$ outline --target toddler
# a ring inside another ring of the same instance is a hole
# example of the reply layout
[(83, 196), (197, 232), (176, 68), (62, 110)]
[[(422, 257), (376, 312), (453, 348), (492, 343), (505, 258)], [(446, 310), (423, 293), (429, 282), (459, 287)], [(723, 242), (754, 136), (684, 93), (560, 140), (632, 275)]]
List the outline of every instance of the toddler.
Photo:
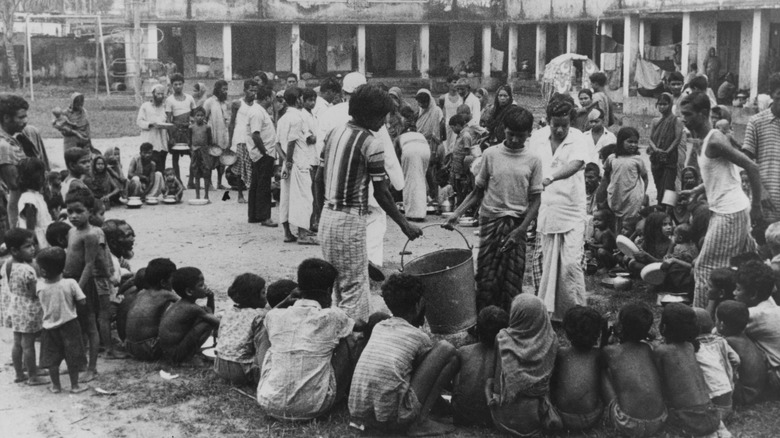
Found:
[(648, 305), (641, 302), (633, 302), (625, 305), (620, 309), (615, 333), (621, 344), (605, 346), (602, 350), (601, 357), (604, 368), (603, 381), (603, 395), (608, 404), (607, 409), (610, 424), (622, 435), (637, 437), (646, 437), (654, 435), (662, 428), (667, 418), (667, 412), (663, 399), (661, 378), (653, 358), (653, 352), (648, 342), (653, 322), (653, 314)]
[(460, 204), (472, 190), (469, 183), (469, 177), (468, 170), (464, 164), (466, 156), (470, 155), (471, 146), (474, 141), (469, 130), (465, 129), (469, 121), (462, 115), (456, 114), (449, 119), (449, 125), (453, 133), (456, 137), (451, 155), (449, 174), (449, 183), (455, 192), (457, 198), (456, 205)]
[[(6, 319), (6, 326), (13, 329), (13, 337), (12, 360), (16, 375), (14, 382), (21, 382), (26, 381), (28, 385), (40, 385), (48, 383), (38, 377), (37, 360), (35, 349), (35, 338), (42, 328), (43, 311), (41, 303), (36, 294), (36, 287), (37, 277), (35, 269), (31, 264), (35, 254), (35, 237), (31, 230), (20, 228), (14, 228), (5, 233), (4, 241), (12, 257), (5, 262), (0, 273), (2, 280), (2, 292), (7, 303), (3, 308), (7, 310)], [(29, 374), (25, 375), (24, 370), (25, 365)]]
[(748, 339), (744, 332), (749, 320), (749, 314), (748, 307), (743, 303), (731, 300), (720, 302), (716, 310), (718, 331), (726, 340), (731, 348), (736, 352), (740, 359), (740, 363), (735, 376), (733, 395), (733, 401), (735, 405), (746, 405), (757, 401), (767, 386), (768, 374), (766, 359), (761, 351), (752, 340)]
[[(190, 125), (190, 137), (189, 135), (191, 160), (190, 171), (195, 180), (196, 199), (200, 199), (200, 180), (203, 179), (204, 183), (204, 200), (209, 200), (208, 193), (211, 180), (211, 171), (213, 167), (213, 161), (212, 157), (209, 153), (209, 147), (214, 144), (210, 126), (206, 122), (206, 114), (203, 107), (199, 107), (194, 110), (194, 124)], [(167, 174), (166, 175), (166, 186), (168, 185)]]
[[(455, 425), (492, 425), (492, 420), (485, 396), (484, 382), (493, 375), (496, 357), (495, 338), (499, 331), (507, 327), (509, 316), (506, 311), (496, 306), (487, 306), (479, 312), (476, 328), (479, 342), (475, 344), (464, 346), (458, 349), (458, 353), (461, 359), (461, 368), (453, 381), (452, 403)], [(370, 317), (369, 324), (372, 322)]]
[(721, 425), (720, 414), (710, 401), (709, 390), (702, 371), (697, 362), (696, 354), (699, 350), (697, 316), (692, 307), (679, 303), (670, 303), (664, 307), (659, 328), (665, 342), (655, 349), (655, 359), (662, 378), (664, 396), (668, 405), (669, 417), (666, 425), (669, 432), (683, 436), (697, 436), (708, 435), (717, 431)]
[(718, 268), (711, 271), (709, 279), (708, 292), (708, 302), (706, 310), (713, 316), (716, 308), (722, 301), (729, 300), (734, 300), (734, 292), (736, 288), (736, 271), (730, 268)]
[[(192, 359), (193, 366), (202, 366), (202, 358), (196, 356), (204, 342), (219, 328), (220, 320), (214, 314), (214, 293), (205, 287), (203, 274), (199, 269), (191, 267), (177, 269), (171, 276), (171, 284), (173, 289), (181, 299), (169, 307), (162, 316), (159, 327), (159, 342), (164, 357), (174, 363), (180, 363)], [(207, 298), (206, 308), (196, 305), (196, 299)]]
[(667, 254), (664, 258), (666, 260), (672, 260), (674, 259), (685, 262), (690, 265), (698, 256), (698, 249), (692, 238), (691, 228), (689, 224), (683, 223), (674, 228), (673, 240), (673, 244), (671, 245)]
[(42, 193), (44, 188), (45, 180), (45, 170), (44, 163), (36, 158), (25, 158), (18, 163), (17, 168), (19, 177), (18, 188), (22, 193), (18, 203), (19, 218), (17, 226), (33, 231), (39, 248), (49, 247), (46, 237), (46, 229), (53, 221), (47, 204)]
[(673, 241), (666, 255), (664, 256), (661, 268), (666, 274), (664, 284), (667, 289), (680, 293), (685, 292), (689, 294), (689, 299), (693, 300), (692, 294), (695, 284), (692, 272), (693, 263), (698, 255), (698, 249), (692, 238), (691, 230), (689, 224), (681, 224), (674, 228)]
[(47, 173), (47, 193), (48, 195), (46, 199), (48, 209), (53, 219), (59, 219), (62, 210), (65, 206), (64, 202), (64, 198), (61, 193), (62, 189), (62, 181), (60, 172), (52, 171)]
[(43, 333), (41, 339), (41, 366), (48, 368), (51, 381), (50, 392), (61, 393), (60, 374), (59, 368), (62, 361), (66, 362), (71, 385), (70, 392), (75, 393), (86, 391), (88, 387), (79, 385), (79, 370), (86, 365), (81, 326), (78, 318), (79, 314), (85, 314), (86, 298), (76, 281), (72, 279), (63, 279), (62, 274), (66, 258), (66, 252), (60, 247), (51, 247), (40, 251), (36, 258), (41, 276), (37, 283), (37, 294), (43, 309)]
[(273, 308), (286, 308), (293, 304), (300, 294), (297, 292), (298, 284), (294, 281), (286, 279), (282, 279), (270, 284), (267, 289), (267, 297), (268, 307)]
[(173, 168), (167, 168), (164, 172), (164, 184), (162, 190), (162, 195), (166, 197), (171, 197), (175, 198), (177, 202), (181, 202), (183, 196), (184, 188), (183, 184), (179, 180), (176, 176)]
[(724, 338), (717, 334), (713, 334), (714, 323), (709, 313), (705, 309), (693, 308), (696, 313), (699, 335), (696, 339), (699, 343), (699, 349), (696, 353), (696, 358), (702, 371), (709, 390), (709, 395), (712, 402), (721, 414), (721, 420), (725, 421), (733, 412), (732, 407), (732, 399), (734, 372), (740, 366), (740, 358)]
[(596, 346), (604, 325), (604, 321), (599, 313), (591, 307), (577, 306), (567, 310), (563, 320), (563, 329), (572, 346), (559, 349), (551, 382), (551, 394), (552, 402), (561, 418), (564, 429), (570, 431), (581, 431), (595, 426), (601, 417), (604, 406), (600, 396), (601, 378), (600, 350)]
[(259, 369), (255, 358), (258, 353), (258, 346), (263, 330), (263, 323), (266, 313), (265, 281), (262, 277), (249, 273), (237, 276), (228, 290), (228, 295), (235, 304), (221, 317), (219, 335), (219, 343), (216, 348), (216, 358), (213, 366), (216, 374), (236, 385), (256, 384), (259, 380)]
[(597, 260), (599, 268), (610, 269), (615, 266), (616, 261), (614, 255), (616, 248), (616, 238), (613, 230), (614, 216), (609, 209), (602, 209), (595, 212), (593, 219), (594, 234), (592, 240), (586, 242), (586, 247)]
[(54, 118), (52, 122), (52, 126), (59, 131), (64, 134), (77, 137), (80, 140), (85, 141), (90, 140), (77, 130), (71, 129), (78, 126), (70, 122), (68, 118), (64, 113), (60, 107), (54, 107), (52, 110), (52, 114)]

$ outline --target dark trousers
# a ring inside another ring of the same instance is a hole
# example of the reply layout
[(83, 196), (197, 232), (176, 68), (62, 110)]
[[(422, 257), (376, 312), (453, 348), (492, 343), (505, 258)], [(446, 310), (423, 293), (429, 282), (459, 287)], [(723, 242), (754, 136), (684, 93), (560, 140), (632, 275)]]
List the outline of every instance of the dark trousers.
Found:
[(272, 201), (271, 190), (271, 180), (273, 176), (274, 164), (274, 159), (267, 155), (265, 155), (257, 161), (252, 163), (252, 172), (250, 185), (248, 191), (248, 221), (251, 223), (262, 222), (271, 219), (271, 205)]
[(155, 162), (156, 167), (156, 171), (158, 171), (162, 174), (164, 173), (168, 151), (153, 151), (152, 156), (152, 161)]

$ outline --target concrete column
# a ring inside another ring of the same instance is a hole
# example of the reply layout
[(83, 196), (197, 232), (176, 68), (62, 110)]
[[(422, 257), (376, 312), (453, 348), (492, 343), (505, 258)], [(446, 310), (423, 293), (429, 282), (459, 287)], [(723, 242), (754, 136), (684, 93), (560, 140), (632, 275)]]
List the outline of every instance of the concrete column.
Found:
[(419, 69), (421, 74), (421, 78), (425, 79), (429, 78), (429, 50), (430, 30), (428, 24), (421, 24), (419, 31), (419, 48), (420, 52), (419, 61)]
[(156, 24), (150, 23), (147, 28), (147, 41), (146, 54), (145, 58), (151, 60), (158, 60), (158, 47), (157, 43), (158, 39), (158, 29)]
[(223, 31), (222, 43), (223, 51), (223, 76), (224, 80), (229, 81), (233, 80), (232, 79), (232, 28), (230, 24), (223, 24)]
[(515, 25), (510, 25), (508, 29), (507, 60), (507, 76), (509, 80), (514, 77), (516, 73), (518, 53), (517, 54), (518, 38), (518, 27)]
[(683, 13), (682, 20), (681, 52), (681, 72), (684, 77), (687, 76), (690, 62), (691, 27), (691, 16), (689, 12)]
[(131, 78), (137, 74), (139, 65), (136, 59), (135, 39), (133, 29), (130, 28), (124, 32), (124, 40), (126, 44), (125, 56), (126, 60), (126, 74), (128, 78), (126, 82), (130, 88), (135, 83)]
[(641, 59), (644, 59), (645, 51), (645, 37), (646, 25), (645, 20), (639, 20), (638, 48), (638, 52)]
[(766, 70), (766, 48), (769, 42), (769, 25), (768, 14), (764, 14), (760, 8), (753, 12), (752, 39), (750, 58), (750, 100), (757, 98), (760, 82), (761, 72)]
[(297, 24), (293, 24), (291, 27), (291, 72), (299, 76), (300, 78), (300, 49), (301, 45), (300, 36), (300, 26)]
[(632, 15), (627, 15), (624, 20), (624, 46), (623, 69), (623, 96), (628, 98), (632, 78), (635, 66), (635, 62), (638, 52), (637, 48), (639, 40), (639, 24), (638, 16)]
[(547, 28), (547, 24), (537, 24), (536, 31), (536, 61), (535, 72), (537, 80), (541, 79), (544, 73), (544, 69), (546, 65), (546, 50)]
[(357, 39), (358, 61), (358, 71), (365, 75), (366, 73), (366, 29), (365, 25), (358, 25), (357, 30)]
[[(599, 34), (605, 36), (612, 37), (613, 33), (613, 25), (611, 22), (602, 21), (600, 24), (600, 29)], [(600, 67), (604, 65), (604, 53), (606, 46), (602, 40), (600, 50), (601, 48), (601, 57), (599, 60), (599, 65)]]
[[(483, 79), (490, 77), (491, 69), (491, 59), (492, 43), (491, 39), (492, 35), (490, 25), (484, 25), (482, 31), (482, 75)], [(499, 69), (502, 66), (498, 66)]]
[(566, 44), (566, 49), (567, 53), (577, 53), (578, 49), (578, 24), (574, 23), (567, 23)]

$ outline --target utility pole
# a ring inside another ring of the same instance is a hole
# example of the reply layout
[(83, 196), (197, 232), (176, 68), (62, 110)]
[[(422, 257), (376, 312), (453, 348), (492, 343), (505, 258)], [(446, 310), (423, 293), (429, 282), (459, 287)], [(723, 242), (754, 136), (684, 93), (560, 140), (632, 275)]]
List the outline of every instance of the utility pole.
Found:
[(141, 91), (141, 87), (142, 83), (141, 78), (141, 55), (141, 46), (143, 38), (140, 21), (140, 12), (141, 0), (131, 0), (131, 4), (133, 8), (133, 27), (132, 50), (135, 55), (135, 73), (133, 77), (134, 81), (134, 90), (136, 103), (140, 105), (142, 100)]

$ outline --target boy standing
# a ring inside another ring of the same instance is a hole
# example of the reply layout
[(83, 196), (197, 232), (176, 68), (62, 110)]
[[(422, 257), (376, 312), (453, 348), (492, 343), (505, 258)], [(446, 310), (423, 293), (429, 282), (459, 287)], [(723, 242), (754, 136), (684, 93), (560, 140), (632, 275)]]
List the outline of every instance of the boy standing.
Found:
[(461, 203), (471, 191), (471, 187), (469, 187), (469, 170), (464, 164), (466, 156), (470, 155), (473, 139), (469, 130), (465, 129), (468, 122), (465, 116), (457, 114), (449, 119), (449, 126), (456, 137), (452, 151), (450, 165), (449, 182), (456, 194), (457, 204)]
[(89, 345), (89, 361), (86, 375), (83, 380), (87, 382), (95, 378), (97, 371), (96, 367), (100, 335), (109, 346), (110, 334), (108, 319), (109, 315), (102, 315), (99, 332), (96, 322), (96, 317), (100, 317), (100, 301), (109, 299), (112, 273), (112, 264), (102, 228), (92, 226), (88, 221), (95, 204), (95, 200), (88, 188), (77, 188), (70, 191), (65, 199), (70, 222), (74, 226), (69, 231), (65, 265), (63, 273), (66, 278), (77, 279), (80, 287), (86, 297), (86, 335)]
[(84, 184), (83, 179), (90, 171), (91, 163), (91, 159), (89, 150), (80, 148), (73, 148), (67, 150), (64, 155), (66, 167), (68, 171), (68, 175), (61, 184), (61, 191), (62, 199), (66, 199), (67, 195), (71, 188), (82, 187), (88, 187)]
[(382, 297), (394, 316), (376, 325), (355, 369), (349, 396), (349, 409), (351, 417), (369, 427), (394, 431), (407, 431), (409, 435), (438, 435), (453, 430), (445, 425), (432, 421), (428, 417), (435, 401), (439, 399), (443, 385), (451, 381), (460, 368), (459, 357), (454, 347), (446, 341), (435, 343), (419, 327), (424, 323), (423, 286), (418, 279), (407, 274), (394, 274), (388, 278), (382, 286)]
[(149, 196), (156, 197), (160, 195), (163, 184), (163, 177), (161, 172), (157, 169), (156, 164), (152, 158), (153, 154), (153, 145), (150, 143), (142, 143), (140, 147), (140, 151), (139, 155), (132, 158), (128, 170), (128, 177), (129, 181), (128, 188), (129, 196), (138, 196), (144, 199)]
[(41, 277), (37, 285), (37, 294), (43, 308), (43, 332), (41, 342), (41, 367), (47, 367), (52, 384), (50, 390), (53, 394), (61, 392), (60, 375), (59, 368), (63, 358), (67, 365), (71, 386), (70, 393), (79, 393), (87, 390), (87, 386), (79, 386), (79, 369), (85, 365), (81, 328), (78, 317), (78, 313), (86, 314), (86, 298), (75, 279), (62, 279), (62, 272), (66, 262), (66, 252), (60, 247), (50, 247), (40, 251), (36, 258)]
[(605, 367), (602, 382), (603, 395), (608, 402), (607, 408), (610, 422), (620, 434), (635, 437), (646, 437), (654, 435), (663, 427), (667, 417), (667, 412), (664, 404), (661, 386), (661, 378), (655, 364), (651, 347), (645, 342), (650, 336), (649, 332), (653, 324), (653, 313), (646, 304), (639, 302), (627, 304), (620, 309), (616, 334), (620, 340), (620, 344), (607, 346), (602, 349), (602, 360)]
[[(198, 366), (202, 365), (200, 358), (195, 356), (199, 351), (200, 347), (219, 326), (219, 319), (214, 314), (214, 293), (206, 288), (203, 274), (199, 269), (191, 267), (184, 267), (174, 272), (171, 277), (171, 283), (174, 291), (182, 298), (167, 308), (162, 316), (159, 327), (159, 343), (165, 358), (174, 363), (180, 363), (192, 359), (193, 365)], [(196, 299), (207, 298), (206, 308), (196, 305)]]

